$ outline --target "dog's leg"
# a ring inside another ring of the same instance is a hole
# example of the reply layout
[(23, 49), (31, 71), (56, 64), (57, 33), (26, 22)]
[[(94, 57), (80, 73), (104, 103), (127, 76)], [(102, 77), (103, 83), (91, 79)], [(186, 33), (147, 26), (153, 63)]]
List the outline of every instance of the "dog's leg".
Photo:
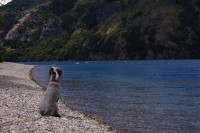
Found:
[(59, 117), (60, 119), (61, 116), (56, 110), (53, 116), (55, 117)]

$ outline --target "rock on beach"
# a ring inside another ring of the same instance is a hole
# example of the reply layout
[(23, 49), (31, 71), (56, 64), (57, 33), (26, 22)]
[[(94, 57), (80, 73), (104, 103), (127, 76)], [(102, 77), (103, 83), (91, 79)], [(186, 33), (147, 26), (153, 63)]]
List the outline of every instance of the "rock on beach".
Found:
[(66, 106), (62, 100), (59, 101), (58, 105), (60, 113), (62, 116), (61, 118), (53, 117), (42, 117), (38, 112), (38, 107), (41, 100), (44, 94), (43, 88), (30, 79), (30, 75), (29, 74), (31, 70), (34, 66), (7, 62), (2, 62), (4, 63), (0, 63), (0, 133), (15, 132), (19, 133), (24, 132), (39, 132), (43, 133), (48, 132), (64, 133), (75, 132), (86, 132), (90, 133), (91, 132), (103, 133), (116, 132), (108, 126), (80, 112), (73, 110)]

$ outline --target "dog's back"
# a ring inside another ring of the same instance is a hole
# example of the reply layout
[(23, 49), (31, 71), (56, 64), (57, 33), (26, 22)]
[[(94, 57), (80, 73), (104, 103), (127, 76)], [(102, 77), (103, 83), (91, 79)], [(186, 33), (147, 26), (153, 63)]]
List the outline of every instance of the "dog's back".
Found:
[(49, 86), (47, 88), (44, 98), (39, 107), (39, 113), (43, 116), (57, 116), (58, 114), (58, 110), (57, 103), (59, 99), (60, 95), (59, 86), (54, 84), (49, 84)]
[(43, 116), (53, 116), (60, 117), (59, 113), (58, 115), (58, 110), (57, 103), (60, 97), (60, 88), (58, 84), (58, 80), (59, 80), (62, 74), (62, 70), (61, 70), (57, 68), (53, 68), (53, 69), (51, 68), (49, 72), (50, 80), (50, 82), (47, 88), (46, 92), (44, 96), (44, 98), (39, 107), (39, 113)]

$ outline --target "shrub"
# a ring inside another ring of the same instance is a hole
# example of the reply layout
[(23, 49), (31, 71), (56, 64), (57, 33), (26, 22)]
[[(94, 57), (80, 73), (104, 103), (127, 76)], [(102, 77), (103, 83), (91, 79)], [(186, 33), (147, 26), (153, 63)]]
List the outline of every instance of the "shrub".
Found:
[(3, 58), (0, 54), (0, 62), (3, 62)]

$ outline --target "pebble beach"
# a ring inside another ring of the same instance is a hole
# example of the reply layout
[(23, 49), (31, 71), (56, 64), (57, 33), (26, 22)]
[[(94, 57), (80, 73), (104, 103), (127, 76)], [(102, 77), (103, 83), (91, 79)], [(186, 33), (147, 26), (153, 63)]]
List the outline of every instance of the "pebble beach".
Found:
[(0, 132), (3, 133), (15, 132), (18, 133), (32, 132), (47, 133), (45, 132), (68, 133), (74, 132), (83, 133), (91, 133), (95, 132), (100, 133), (108, 133), (115, 132), (111, 127), (81, 112), (72, 109), (67, 106), (63, 101), (64, 100), (59, 100), (58, 106), (60, 115), (61, 113), (62, 118), (52, 117), (42, 117), (38, 112), (38, 108), (39, 104), (43, 97), (45, 91), (35, 82), (31, 78), (30, 74), (31, 70), (34, 66), (32, 65), (28, 65), (6, 62), (2, 62), (4, 63), (0, 63)]

